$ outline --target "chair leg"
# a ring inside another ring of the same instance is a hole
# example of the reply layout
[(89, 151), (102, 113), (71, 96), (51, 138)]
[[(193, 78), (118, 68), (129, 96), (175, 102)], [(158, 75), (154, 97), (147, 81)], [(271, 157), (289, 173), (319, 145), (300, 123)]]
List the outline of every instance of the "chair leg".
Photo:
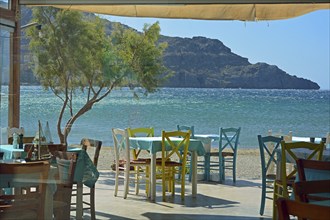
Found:
[(124, 186), (124, 199), (128, 198), (127, 197), (127, 196), (129, 189), (129, 175), (130, 167), (126, 167), (125, 171)]
[(236, 183), (236, 160), (234, 157), (233, 162), (233, 182)]
[(273, 201), (273, 220), (277, 220), (277, 207), (276, 202), (278, 198), (279, 188), (277, 184), (276, 185), (276, 181), (274, 184), (274, 188)]
[(90, 189), (90, 204), (91, 208), (90, 206), (91, 212), (91, 220), (95, 220), (96, 219), (95, 208), (95, 185), (91, 188)]
[(266, 193), (266, 183), (265, 178), (262, 178), (262, 189), (261, 198), (260, 213), (259, 211), (260, 215), (262, 215), (264, 214), (265, 201)]
[(114, 195), (116, 197), (118, 192), (118, 188), (119, 174), (119, 169), (116, 168), (115, 180), (115, 184)]

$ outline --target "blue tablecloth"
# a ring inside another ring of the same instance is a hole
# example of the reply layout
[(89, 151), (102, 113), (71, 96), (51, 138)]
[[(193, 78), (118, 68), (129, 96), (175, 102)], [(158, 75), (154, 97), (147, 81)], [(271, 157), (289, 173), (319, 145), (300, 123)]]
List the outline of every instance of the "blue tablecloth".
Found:
[(26, 152), (24, 152), (24, 149), (22, 149), (14, 148), (13, 145), (0, 145), (0, 152), (4, 152), (4, 155), (3, 159), (15, 159), (15, 157), (18, 158), (25, 158), (26, 156)]
[(81, 182), (88, 187), (93, 187), (99, 177), (99, 173), (93, 162), (90, 158), (86, 151), (81, 149), (82, 148), (68, 148), (69, 153), (70, 152), (76, 152), (78, 153), (78, 157), (76, 165), (74, 177), (74, 181), (79, 182)]

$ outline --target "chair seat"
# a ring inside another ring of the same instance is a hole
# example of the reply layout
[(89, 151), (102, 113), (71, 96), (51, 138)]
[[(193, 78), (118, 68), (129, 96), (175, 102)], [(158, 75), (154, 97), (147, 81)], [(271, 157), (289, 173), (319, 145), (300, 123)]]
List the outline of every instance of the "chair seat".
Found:
[(267, 174), (266, 177), (267, 180), (275, 180), (276, 178), (276, 174)]
[(234, 152), (222, 152), (222, 156), (225, 157), (230, 156), (234, 156)]
[[(293, 187), (296, 177), (293, 177), (288, 180), (287, 181), (287, 186)], [(283, 181), (281, 180), (277, 180), (279, 179), (275, 180), (278, 185), (283, 185)]]

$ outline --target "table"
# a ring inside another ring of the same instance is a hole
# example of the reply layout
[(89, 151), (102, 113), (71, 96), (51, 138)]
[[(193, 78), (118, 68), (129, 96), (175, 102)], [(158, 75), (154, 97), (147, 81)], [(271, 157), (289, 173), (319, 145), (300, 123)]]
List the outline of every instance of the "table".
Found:
[(25, 158), (25, 157), (24, 153), (25, 155), (24, 149), (22, 149), (14, 148), (13, 145), (0, 145), (0, 152), (4, 152), (4, 156), (3, 159), (10, 159)]
[[(156, 195), (156, 153), (162, 151), (162, 137), (130, 137), (129, 139), (130, 147), (135, 149), (142, 150), (146, 150), (150, 152), (151, 156), (151, 181), (150, 185), (151, 189), (151, 200), (155, 201)], [(197, 155), (201, 156), (205, 154), (205, 150), (201, 140), (194, 139), (190, 139), (190, 142), (188, 150), (193, 153), (191, 158), (192, 164), (192, 196), (196, 198), (197, 190)], [(182, 138), (171, 138), (172, 142), (178, 141), (182, 141)]]
[[(206, 168), (209, 167), (205, 164), (210, 161), (211, 143), (214, 141), (219, 141), (220, 137), (220, 135), (218, 134), (196, 134), (195, 133), (194, 138), (202, 141), (206, 153), (204, 156), (204, 165), (203, 163), (204, 171), (204, 175), (203, 180), (205, 180), (209, 181), (210, 177), (210, 170)], [(202, 165), (197, 164), (197, 166), (199, 166), (201, 167)], [(197, 162), (198, 164), (198, 161)]]

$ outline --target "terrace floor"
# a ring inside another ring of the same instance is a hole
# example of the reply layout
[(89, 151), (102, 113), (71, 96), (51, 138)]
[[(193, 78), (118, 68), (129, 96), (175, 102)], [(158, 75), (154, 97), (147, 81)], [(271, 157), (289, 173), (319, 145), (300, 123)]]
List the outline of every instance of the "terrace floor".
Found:
[[(235, 186), (230, 178), (223, 185), (215, 182), (208, 182), (198, 181), (198, 193), (196, 198), (191, 198), (191, 185), (187, 181), (185, 201), (181, 201), (179, 192), (173, 198), (169, 194), (167, 203), (162, 201), (161, 188), (157, 186), (157, 194), (156, 201), (152, 202), (146, 198), (144, 190), (140, 190), (140, 195), (136, 196), (134, 192), (134, 186), (130, 186), (130, 193), (126, 199), (123, 199), (123, 184), (119, 185), (118, 197), (114, 197), (114, 172), (101, 169), (99, 178), (96, 185), (96, 219), (126, 220), (135, 219), (145, 219), (166, 220), (164, 219), (179, 220), (202, 220), (225, 219), (242, 220), (271, 219), (272, 215), (272, 200), (266, 200), (265, 213), (262, 217), (259, 214), (261, 191), (261, 180), (255, 180), (237, 179)], [(89, 213), (85, 211), (84, 215), (84, 219), (90, 219)], [(177, 187), (179, 191), (179, 185)]]

